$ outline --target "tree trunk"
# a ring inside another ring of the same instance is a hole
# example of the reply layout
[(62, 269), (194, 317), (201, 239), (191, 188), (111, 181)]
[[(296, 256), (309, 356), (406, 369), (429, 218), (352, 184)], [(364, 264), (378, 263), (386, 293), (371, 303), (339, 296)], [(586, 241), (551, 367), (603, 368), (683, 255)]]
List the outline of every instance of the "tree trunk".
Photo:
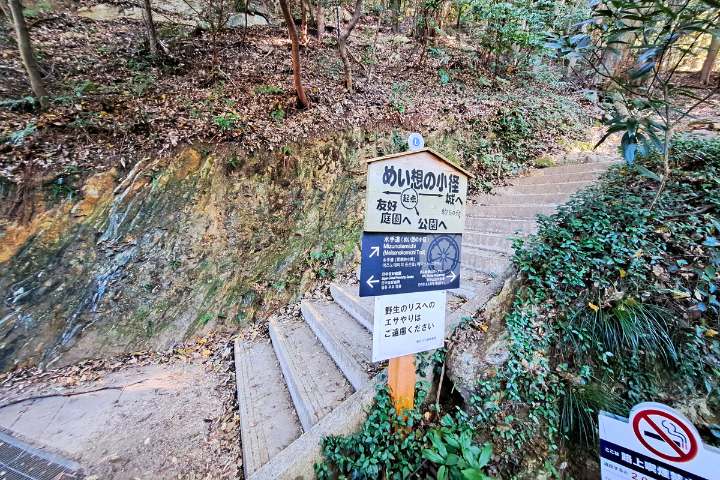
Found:
[(44, 109), (48, 104), (48, 95), (43, 82), (33, 51), (25, 20), (22, 11), (22, 7), (19, 0), (9, 0), (9, 8), (11, 12), (16, 33), (18, 45), (23, 62), (28, 73), (33, 91)]
[(357, 0), (356, 2), (354, 14), (347, 26), (346, 30), (339, 34), (338, 39), (338, 47), (340, 56), (344, 66), (346, 87), (349, 91), (352, 90), (352, 74), (351, 65), (348, 57), (346, 43), (351, 33), (358, 21), (362, 11), (362, 6), (363, 0)]
[(301, 70), (299, 50), (299, 44), (298, 37), (293, 18), (287, 4), (287, 0), (279, 0), (279, 1), (288, 30), (292, 46), (292, 56), (294, 76), (294, 81), (299, 100), (304, 108), (309, 108), (309, 104), (302, 85), (301, 78)]
[(346, 47), (346, 38), (342, 35), (338, 40), (338, 44), (340, 57), (344, 66), (344, 70), (346, 87), (348, 90), (352, 90), (352, 75), (351, 64), (348, 57)]
[(144, 9), (146, 26), (147, 30), (148, 40), (150, 47), (150, 51), (152, 55), (157, 56), (157, 40), (155, 28), (153, 20), (151, 7), (150, 0), (144, 0)]
[(711, 42), (708, 53), (703, 65), (700, 76), (700, 79), (702, 83), (707, 85), (710, 80), (710, 76), (713, 70), (713, 67), (718, 55), (718, 51), (720, 50), (720, 35), (714, 35)]
[(322, 4), (320, 2), (323, 0), (319, 0), (317, 10), (317, 40), (322, 41), (325, 31), (325, 10)]
[[(636, 37), (634, 33), (629, 32), (622, 35), (616, 43), (609, 43), (606, 49), (603, 51), (600, 63), (597, 67), (598, 72), (593, 76), (592, 83), (606, 86), (612, 83), (606, 76), (617, 76), (617, 71), (630, 47), (635, 43)], [(637, 22), (631, 22), (632, 26), (636, 26)]]
[(399, 33), (399, 20), (400, 0), (390, 0), (390, 8), (392, 12), (392, 21), (391, 19), (392, 32), (395, 34)]
[(306, 43), (307, 33), (307, 18), (305, 0), (300, 0), (301, 12), (301, 28), (300, 41), (304, 44)]

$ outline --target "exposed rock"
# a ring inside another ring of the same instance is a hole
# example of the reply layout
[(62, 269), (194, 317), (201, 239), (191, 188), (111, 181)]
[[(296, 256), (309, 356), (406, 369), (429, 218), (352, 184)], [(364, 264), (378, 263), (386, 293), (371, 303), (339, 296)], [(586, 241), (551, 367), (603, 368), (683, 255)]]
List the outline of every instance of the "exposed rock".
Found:
[[(245, 13), (238, 13), (230, 16), (228, 20), (227, 27), (240, 27), (245, 26)], [(247, 14), (247, 26), (266, 25), (269, 23), (263, 16), (259, 15)]]
[(113, 191), (118, 173), (116, 169), (112, 168), (112, 170), (94, 175), (89, 179), (87, 183), (83, 188), (84, 195), (83, 198), (72, 210), (73, 215), (77, 217), (90, 215), (97, 205), (104, 201), (109, 201), (113, 195)]
[(505, 314), (511, 309), (520, 281), (515, 277), (510, 277), (505, 283), (501, 292), (487, 302), (484, 314), (485, 323), (488, 328), (487, 332), (481, 333), (471, 329), (459, 335), (457, 342), (447, 359), (446, 371), (455, 388), (462, 396), (467, 406), (473, 395), (478, 393), (478, 382), (495, 377), (497, 370), (509, 357), (509, 349), (510, 343), (507, 337), (508, 333), (505, 322)]
[(113, 20), (120, 18), (142, 19), (142, 10), (138, 7), (123, 9), (117, 6), (108, 4), (99, 4), (91, 7), (84, 7), (75, 12), (79, 16), (93, 20), (100, 21), (106, 21)]

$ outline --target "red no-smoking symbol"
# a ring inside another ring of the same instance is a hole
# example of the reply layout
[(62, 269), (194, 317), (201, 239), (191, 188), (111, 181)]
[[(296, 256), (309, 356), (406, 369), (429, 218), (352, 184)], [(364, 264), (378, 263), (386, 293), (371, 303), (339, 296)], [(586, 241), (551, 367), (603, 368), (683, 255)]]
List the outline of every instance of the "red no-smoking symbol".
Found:
[(636, 436), (639, 440), (648, 450), (662, 459), (674, 462), (686, 462), (691, 460), (698, 454), (698, 442), (693, 433), (682, 420), (665, 411), (648, 409), (641, 411), (634, 416), (633, 423), (633, 429)]

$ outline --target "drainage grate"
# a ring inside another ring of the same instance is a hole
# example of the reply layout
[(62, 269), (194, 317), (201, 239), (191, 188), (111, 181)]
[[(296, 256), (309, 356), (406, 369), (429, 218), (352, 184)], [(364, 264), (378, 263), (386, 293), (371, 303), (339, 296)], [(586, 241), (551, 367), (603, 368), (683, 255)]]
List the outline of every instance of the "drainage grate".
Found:
[(85, 475), (79, 470), (77, 465), (73, 463), (32, 447), (10, 436), (0, 433), (0, 480), (61, 480), (84, 479)]

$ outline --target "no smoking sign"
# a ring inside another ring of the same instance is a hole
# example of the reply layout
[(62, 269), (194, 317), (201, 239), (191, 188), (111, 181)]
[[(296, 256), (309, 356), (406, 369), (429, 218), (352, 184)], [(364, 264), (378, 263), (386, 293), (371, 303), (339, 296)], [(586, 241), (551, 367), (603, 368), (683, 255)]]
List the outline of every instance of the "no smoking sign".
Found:
[(698, 454), (698, 441), (691, 427), (685, 424), (684, 418), (665, 411), (654, 409), (647, 409), (639, 412), (634, 415), (632, 424), (634, 433), (641, 443), (652, 453), (665, 460), (681, 463), (691, 461)]
[(606, 412), (600, 412), (599, 420), (602, 480), (720, 480), (720, 450), (714, 447), (704, 445), (702, 439), (694, 426), (684, 415), (670, 407), (659, 403), (643, 403), (632, 408), (629, 420)]

